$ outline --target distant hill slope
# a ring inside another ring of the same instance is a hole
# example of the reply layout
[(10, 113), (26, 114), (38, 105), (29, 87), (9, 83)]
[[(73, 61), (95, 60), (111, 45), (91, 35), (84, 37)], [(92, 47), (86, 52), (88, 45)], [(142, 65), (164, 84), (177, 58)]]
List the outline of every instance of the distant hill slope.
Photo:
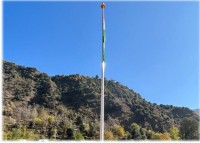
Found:
[[(90, 135), (87, 135), (89, 139), (97, 139), (99, 134), (100, 97), (100, 80), (98, 76), (92, 77), (77, 75), (71, 75), (67, 76), (61, 75), (52, 76), (52, 77), (40, 72), (35, 68), (20, 66), (10, 62), (3, 61), (3, 90), (4, 94), (3, 99), (3, 104), (4, 124), (23, 124), (27, 122), (27, 124), (36, 118), (41, 113), (41, 109), (45, 110), (48, 115), (55, 116), (57, 124), (56, 122), (55, 127), (60, 128), (67, 119), (69, 126), (75, 130), (79, 127), (80, 118), (84, 124), (93, 125), (96, 131), (96, 133), (90, 138)], [(136, 123), (142, 127), (158, 132), (163, 132), (168, 131), (173, 126), (179, 127), (182, 120), (186, 118), (191, 118), (199, 122), (199, 118), (191, 109), (184, 107), (177, 107), (170, 105), (158, 105), (154, 103), (151, 103), (142, 98), (141, 95), (115, 81), (105, 79), (105, 118), (106, 128), (110, 129), (116, 125), (123, 126), (126, 131), (129, 131), (129, 128), (132, 123)], [(67, 138), (64, 136), (59, 136), (60, 139)], [(42, 134), (43, 132), (39, 130), (38, 133)]]
[(200, 115), (199, 112), (200, 114), (200, 110), (198, 109), (194, 109), (196, 110), (192, 110), (198, 115)]

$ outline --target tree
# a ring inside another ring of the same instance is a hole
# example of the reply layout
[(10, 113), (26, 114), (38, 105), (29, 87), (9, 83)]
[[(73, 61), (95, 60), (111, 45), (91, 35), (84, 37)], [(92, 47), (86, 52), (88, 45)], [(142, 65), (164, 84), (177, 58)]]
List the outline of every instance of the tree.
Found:
[(40, 136), (31, 131), (26, 131), (26, 127), (21, 128), (23, 129), (12, 129), (12, 131), (10, 131), (5, 134), (4, 135), (4, 139), (7, 140), (18, 140), (23, 139), (32, 140), (36, 140), (40, 139)]
[(80, 125), (83, 124), (82, 118), (79, 116), (78, 116), (76, 121), (76, 125)]
[(157, 133), (153, 134), (152, 139), (155, 140), (170, 140), (171, 138), (169, 133), (165, 132), (166, 133)]
[(83, 135), (79, 132), (78, 132), (76, 133), (75, 134), (75, 140), (84, 140), (84, 139)]
[(67, 135), (68, 139), (74, 139), (74, 136), (72, 128), (68, 128), (67, 131)]
[(130, 132), (132, 137), (130, 138), (138, 140), (141, 139), (140, 128), (141, 128), (138, 124), (134, 123), (132, 125), (131, 123)]
[(88, 136), (90, 137), (94, 137), (96, 133), (96, 129), (94, 125), (91, 123), (89, 123), (89, 127)]
[(40, 125), (44, 122), (39, 118), (35, 118), (34, 121), (34, 122), (36, 125)]
[(85, 132), (85, 127), (82, 123), (79, 128), (80, 132), (83, 133)]
[(38, 117), (44, 121), (47, 121), (48, 117), (48, 115), (47, 111), (43, 108), (39, 109), (38, 113)]
[(31, 112), (31, 115), (33, 119), (37, 117), (38, 116), (38, 112), (37, 112), (36, 108), (33, 108)]
[(146, 135), (147, 139), (152, 139), (152, 138), (155, 133), (151, 130), (146, 130)]
[(110, 131), (105, 131), (104, 136), (106, 141), (107, 140), (114, 140), (114, 136), (112, 132)]
[(67, 130), (67, 128), (71, 126), (71, 123), (68, 121), (66, 120), (61, 122), (62, 136), (64, 138), (66, 134)]
[(163, 140), (171, 140), (170, 134), (168, 132), (164, 132), (166, 133), (161, 134), (160, 139)]
[(177, 127), (173, 127), (169, 130), (171, 131), (169, 132), (172, 139), (175, 140), (179, 140), (180, 138), (179, 129)]
[(198, 140), (199, 138), (199, 125), (198, 121), (190, 118), (187, 118), (183, 120), (180, 125), (181, 125), (180, 130), (180, 134), (182, 139), (189, 140)]
[(57, 130), (54, 128), (50, 128), (48, 132), (48, 135), (49, 139), (56, 139)]
[(55, 117), (53, 116), (48, 116), (48, 123), (51, 124), (54, 122), (55, 122)]
[(125, 136), (125, 131), (123, 127), (121, 126), (116, 126), (114, 130), (115, 130), (116, 135), (120, 138), (126, 137)]
[(141, 139), (143, 139), (143, 140), (147, 139), (146, 133), (146, 129), (144, 128), (140, 128)]

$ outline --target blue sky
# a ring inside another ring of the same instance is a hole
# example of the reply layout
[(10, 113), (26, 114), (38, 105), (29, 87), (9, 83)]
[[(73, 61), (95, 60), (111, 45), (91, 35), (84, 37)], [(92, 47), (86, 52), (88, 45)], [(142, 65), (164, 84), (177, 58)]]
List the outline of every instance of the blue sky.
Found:
[[(115, 80), (141, 94), (142, 97), (151, 102), (161, 104), (171, 104), (177, 106), (185, 106), (193, 109), (199, 107), (198, 76), (199, 31), (198, 6), (198, 2), (106, 2), (105, 16), (106, 20), (106, 69), (105, 74), (106, 78)], [(78, 74), (92, 76), (101, 75), (101, 39), (102, 35), (101, 26), (101, 10), (100, 6), (101, 2), (4, 2), (3, 9), (3, 59), (9, 61), (25, 66), (36, 67), (37, 69), (50, 75), (65, 74), (63, 75)]]

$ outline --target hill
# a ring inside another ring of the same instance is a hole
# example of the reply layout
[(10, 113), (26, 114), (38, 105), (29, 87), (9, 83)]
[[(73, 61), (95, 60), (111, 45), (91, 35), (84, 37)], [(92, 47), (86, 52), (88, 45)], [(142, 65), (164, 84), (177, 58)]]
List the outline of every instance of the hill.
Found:
[[(99, 139), (99, 126), (100, 104), (100, 84), (101, 80), (98, 76), (94, 77), (82, 76), (77, 74), (67, 76), (63, 75), (49, 76), (47, 74), (39, 72), (36, 68), (25, 67), (17, 65), (14, 63), (3, 61), (3, 107), (4, 129), (4, 139), (12, 139), (13, 132), (20, 132), (21, 134), (14, 139), (22, 138), (23, 133), (23, 138), (29, 139), (54, 138), (61, 140), (70, 139)], [(197, 115), (190, 109), (185, 107), (177, 107), (170, 105), (158, 105), (154, 103), (151, 103), (142, 98), (140, 94), (135, 92), (127, 87), (113, 80), (109, 80), (105, 79), (105, 135), (107, 139), (157, 139), (155, 134), (164, 135), (174, 127), (181, 129), (184, 122), (187, 121), (191, 121), (189, 123), (199, 123), (199, 116)], [(198, 139), (199, 132), (195, 130), (194, 134), (189, 136), (179, 135), (184, 139)], [(137, 127), (141, 130), (136, 135)]]
[(194, 111), (198, 116), (200, 112), (199, 109), (194, 109), (193, 111)]

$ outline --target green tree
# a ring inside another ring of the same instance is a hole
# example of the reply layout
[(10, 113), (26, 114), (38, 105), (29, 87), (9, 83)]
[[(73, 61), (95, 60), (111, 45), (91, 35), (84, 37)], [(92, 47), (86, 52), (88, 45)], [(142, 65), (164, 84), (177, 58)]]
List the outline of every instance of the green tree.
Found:
[(75, 136), (75, 140), (84, 140), (84, 136), (79, 132), (75, 133), (74, 138)]
[(173, 127), (169, 130), (171, 131), (169, 132), (172, 139), (175, 140), (179, 140), (180, 138), (179, 129), (177, 127)]
[(55, 122), (55, 117), (53, 116), (48, 116), (48, 123), (51, 124)]
[(79, 128), (79, 129), (81, 133), (85, 133), (85, 127), (82, 123)]
[(76, 121), (76, 125), (80, 125), (83, 124), (82, 118), (79, 116), (78, 116)]
[(94, 125), (91, 123), (89, 123), (89, 127), (88, 136), (90, 137), (94, 137), (96, 133), (96, 129)]
[(146, 130), (145, 128), (140, 128), (141, 139), (144, 140), (146, 140), (147, 139)]
[(35, 124), (40, 125), (43, 123), (42, 119), (38, 118), (35, 118), (34, 121)]
[(48, 135), (49, 139), (56, 139), (57, 131), (55, 128), (50, 128), (48, 131)]
[(12, 129), (12, 131), (7, 135), (7, 139), (10, 140), (17, 140), (22, 139), (21, 134), (21, 130), (19, 129), (14, 129), (16, 128)]
[(141, 127), (137, 124), (136, 123), (132, 123), (130, 128), (131, 138), (134, 139), (138, 140), (141, 139), (141, 135), (140, 130)]
[(71, 128), (67, 128), (67, 138), (70, 139), (74, 139), (73, 129)]
[(62, 121), (61, 124), (62, 134), (62, 136), (64, 139), (67, 132), (68, 127), (72, 126), (71, 125), (71, 123), (69, 121), (65, 120), (66, 121)]
[(146, 130), (146, 135), (147, 139), (152, 139), (152, 138), (155, 133), (151, 130)]
[(199, 125), (198, 121), (193, 119), (187, 118), (185, 119), (181, 122), (180, 133), (182, 139), (189, 140), (198, 140), (199, 138)]
[(18, 128), (20, 129), (13, 128), (12, 131), (10, 131), (6, 133), (6, 138), (4, 133), (4, 139), (7, 140), (19, 140), (23, 139), (30, 140), (36, 140), (40, 139), (40, 136), (36, 134), (31, 131), (26, 131), (26, 127), (22, 127), (22, 129)]

